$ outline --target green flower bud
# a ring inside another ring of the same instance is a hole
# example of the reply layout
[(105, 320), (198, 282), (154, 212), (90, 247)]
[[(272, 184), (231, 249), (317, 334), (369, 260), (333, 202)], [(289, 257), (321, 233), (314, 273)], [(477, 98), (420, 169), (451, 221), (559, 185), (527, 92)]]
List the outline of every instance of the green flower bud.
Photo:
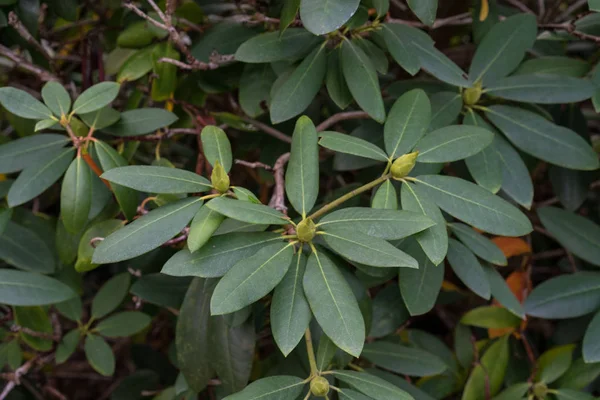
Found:
[(409, 174), (415, 166), (417, 157), (419, 153), (418, 151), (406, 154), (396, 159), (393, 163), (391, 168), (391, 172), (393, 179), (399, 180), (403, 178)]
[(317, 376), (311, 380), (310, 385), (310, 389), (313, 396), (320, 397), (326, 397), (329, 391), (329, 383), (327, 379), (321, 376)]
[(230, 181), (229, 177), (220, 163), (216, 160), (211, 176), (211, 183), (214, 189), (215, 189), (221, 193), (226, 193), (230, 186)]
[(462, 95), (464, 104), (470, 106), (477, 104), (477, 103), (481, 97), (482, 93), (482, 87), (481, 82), (476, 82), (472, 88), (468, 88), (463, 91)]
[(537, 382), (533, 387), (533, 393), (535, 397), (540, 399), (544, 399), (548, 393), (548, 389), (546, 385), (542, 382)]
[(296, 232), (298, 239), (303, 242), (310, 242), (314, 237), (316, 233), (316, 227), (312, 219), (308, 218), (305, 218), (297, 225)]

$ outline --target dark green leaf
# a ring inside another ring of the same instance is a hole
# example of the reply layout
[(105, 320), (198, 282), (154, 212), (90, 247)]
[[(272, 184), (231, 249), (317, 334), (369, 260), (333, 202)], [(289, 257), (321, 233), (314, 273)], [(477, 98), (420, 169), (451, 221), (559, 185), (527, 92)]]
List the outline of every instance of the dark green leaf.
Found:
[(390, 180), (387, 180), (377, 188), (372, 198), (371, 207), (375, 209), (392, 210), (398, 210), (398, 198), (396, 190)]
[(116, 98), (120, 89), (120, 84), (115, 82), (102, 82), (92, 86), (83, 92), (74, 102), (72, 113), (80, 114), (87, 113), (97, 110), (106, 106)]
[(83, 121), (87, 125), (95, 130), (103, 129), (117, 122), (120, 118), (121, 114), (113, 108), (107, 106), (95, 111), (89, 113), (83, 114), (78, 115)]
[(492, 399), (494, 400), (509, 400), (520, 399), (524, 398), (530, 388), (530, 384), (527, 382), (523, 383), (520, 383), (512, 385), (508, 387)]
[(218, 161), (227, 173), (231, 169), (232, 163), (231, 145), (224, 131), (216, 126), (207, 126), (202, 130), (201, 137), (204, 153), (209, 163), (214, 167)]
[(319, 40), (317, 36), (302, 28), (289, 28), (284, 33), (276, 32), (271, 32), (265, 33), (255, 36), (242, 44), (237, 50), (235, 54), (235, 59), (247, 63), (269, 63), (282, 60), (296, 59), (306, 54)]
[[(449, 244), (447, 257), (450, 265), (455, 273), (465, 285), (475, 293), (484, 299), (489, 300), (491, 295), (491, 289), (485, 272), (477, 259), (469, 249), (459, 242), (453, 239), (449, 239)], [(466, 229), (471, 229), (467, 227)]]
[(11, 113), (22, 118), (29, 119), (38, 119), (38, 120), (51, 118), (53, 116), (51, 111), (42, 103), (26, 92), (22, 90), (7, 86), (0, 88), (0, 104)]
[(316, 364), (318, 371), (326, 371), (329, 366), (332, 362), (338, 350), (338, 348), (331, 340), (327, 335), (321, 334), (319, 338), (318, 346), (316, 356)]
[(47, 107), (58, 117), (60, 117), (69, 113), (71, 105), (71, 99), (69, 94), (63, 86), (59, 82), (51, 81), (46, 83), (42, 89), (41, 94), (43, 100)]
[(211, 184), (207, 179), (192, 172), (180, 169), (158, 166), (122, 166), (124, 167), (113, 168), (104, 173), (101, 178), (120, 185), (140, 191), (151, 193), (194, 193), (207, 191), (211, 189)]
[(145, 48), (137, 51), (124, 62), (117, 75), (117, 81), (120, 83), (127, 81), (134, 81), (145, 75), (152, 70), (153, 64), (152, 54), (154, 50), (155, 46), (149, 46)]
[(600, 361), (600, 343), (598, 340), (600, 333), (600, 313), (597, 313), (587, 327), (583, 341), (582, 355), (585, 362), (588, 363), (596, 363)]
[[(362, 37), (358, 39), (353, 39), (353, 43), (362, 49), (363, 51), (372, 62), (377, 72), (384, 75), (387, 74), (389, 65), (388, 64), (388, 60), (386, 54), (377, 46), (372, 42)], [(360, 9), (365, 10), (364, 7)]]
[(502, 161), (501, 157), (497, 151), (495, 142), (499, 140), (497, 136), (492, 132), (495, 132), (494, 128), (482, 118), (471, 110), (465, 117), (463, 121), (464, 125), (478, 126), (491, 132), (493, 140), (491, 144), (480, 152), (470, 157), (466, 158), (465, 162), (470, 173), (476, 183), (493, 193), (497, 193), (503, 182), (503, 176)]
[(362, 372), (343, 370), (336, 370), (331, 372), (337, 379), (364, 393), (374, 400), (413, 400), (413, 397), (404, 391), (392, 384), (376, 376)]
[(280, 16), (280, 24), (279, 28), (282, 35), (295, 19), (300, 7), (301, 0), (284, 0), (283, 5)]
[(461, 324), (484, 328), (500, 329), (507, 328), (515, 328), (519, 327), (521, 323), (521, 319), (506, 309), (507, 308), (492, 306), (482, 306), (471, 310), (464, 314), (460, 320)]
[(418, 18), (426, 25), (431, 26), (434, 22), (436, 17), (436, 13), (438, 4), (438, 0), (407, 0), (408, 5)]
[(202, 207), (195, 216), (191, 224), (187, 242), (189, 250), (193, 253), (202, 247), (211, 237), (218, 228), (225, 218), (224, 216), (207, 207)]
[(330, 98), (340, 109), (344, 109), (352, 102), (353, 98), (345, 81), (340, 60), (340, 49), (336, 49), (329, 53), (327, 63), (327, 68), (325, 80), (326, 87)]
[(269, 100), (270, 90), (277, 77), (270, 64), (248, 64), (244, 66), (244, 70), (240, 79), (240, 84), (238, 97), (240, 106), (247, 115), (254, 118), (264, 113), (263, 104)]
[(382, 32), (385, 43), (390, 53), (396, 62), (411, 75), (415, 75), (420, 70), (420, 60), (412, 47), (411, 32), (414, 28), (408, 26), (403, 24), (383, 24)]
[(68, 360), (68, 359), (76, 350), (79, 342), (81, 338), (80, 330), (76, 328), (64, 335), (61, 341), (57, 346), (55, 356), (55, 360), (57, 364), (61, 364)]
[(486, 393), (490, 393), (493, 397), (500, 389), (504, 380), (509, 360), (509, 341), (510, 335), (506, 335), (496, 341), (490, 346), (481, 359), (481, 364), (476, 366), (471, 373), (467, 382), (463, 393), (462, 400), (485, 400)]
[(493, 242), (467, 225), (459, 223), (451, 223), (449, 225), (453, 232), (463, 244), (477, 256), (493, 264), (499, 265), (503, 266), (507, 264), (507, 260), (501, 249)]
[(0, 269), (0, 302), (7, 305), (22, 306), (45, 305), (63, 302), (77, 296), (75, 292), (69, 287), (58, 280), (35, 273), (4, 269)]
[(122, 303), (128, 292), (131, 280), (130, 274), (126, 272), (114, 276), (103, 285), (97, 293), (92, 301), (91, 314), (93, 318), (98, 319), (107, 315), (118, 307)]
[(8, 220), (5, 230), (0, 236), (0, 258), (8, 264), (20, 269), (32, 272), (43, 273), (52, 273), (55, 269), (55, 265), (54, 256), (48, 246), (36, 231), (22, 226)]
[(128, 137), (129, 136), (137, 136), (147, 134), (176, 122), (178, 117), (168, 110), (157, 108), (141, 108), (139, 109), (129, 110), (122, 113), (120, 119), (115, 123), (103, 129), (103, 131), (111, 135)]
[(193, 278), (181, 277), (175, 277), (166, 275), (159, 273), (151, 273), (144, 275), (133, 284), (130, 289), (130, 293), (140, 298), (146, 302), (164, 307), (171, 307), (178, 310), (181, 306), (186, 292)]
[(335, 132), (327, 131), (319, 134), (320, 138), (319, 145), (334, 151), (354, 155), (384, 162), (388, 160), (388, 158), (384, 151), (377, 146), (365, 140), (346, 134)]
[(316, 129), (310, 118), (303, 116), (297, 120), (292, 138), (291, 151), (285, 177), (285, 188), (288, 199), (296, 211), (297, 211), (304, 219), (314, 206), (318, 195), (319, 185), (319, 174), (318, 141)]
[(151, 90), (151, 99), (155, 101), (166, 101), (170, 99), (174, 92), (177, 86), (177, 66), (166, 62), (160, 62), (160, 59), (167, 58), (179, 61), (180, 55), (178, 51), (168, 42), (162, 42), (154, 47), (151, 55), (153, 63), (153, 76)]
[(409, 313), (405, 306), (401, 296), (399, 288), (396, 285), (392, 284), (387, 286), (377, 293), (373, 301), (373, 319), (371, 328), (368, 336), (379, 338), (394, 333), (409, 317)]
[(135, 311), (125, 311), (113, 315), (101, 321), (94, 329), (95, 332), (103, 336), (111, 338), (122, 337), (129, 337), (145, 329), (151, 323), (151, 317), (141, 312)]
[(234, 54), (239, 46), (257, 33), (256, 29), (252, 29), (245, 24), (241, 24), (236, 22), (223, 22), (215, 25), (206, 31), (191, 49), (192, 55), (201, 62), (209, 62), (211, 54), (216, 51), (219, 54)]
[(404, 94), (395, 102), (390, 111), (384, 126), (384, 138), (386, 150), (391, 159), (395, 159), (412, 150), (425, 133), (430, 124), (431, 110), (431, 106), (428, 98), (425, 92), (420, 89), (415, 89)]
[(61, 217), (65, 228), (71, 233), (80, 233), (87, 223), (92, 203), (92, 171), (82, 157), (76, 157), (71, 163), (67, 170), (62, 183), (60, 208), (61, 206)]
[(92, 259), (95, 248), (91, 244), (92, 239), (99, 237), (103, 238), (123, 227), (124, 221), (115, 219), (108, 220), (93, 224), (81, 235), (77, 250), (77, 261), (75, 265), (75, 270), (79, 272), (85, 272), (96, 268), (100, 264), (93, 264)]
[(534, 58), (524, 61), (512, 75), (542, 74), (546, 74), (577, 77), (583, 77), (590, 69), (590, 64), (586, 61), (578, 59), (561, 56), (544, 56), (542, 57)]
[(94, 370), (95, 370), (100, 374), (104, 376), (111, 376), (114, 374), (115, 366), (115, 359), (111, 347), (106, 342), (106, 341), (99, 336), (89, 333), (85, 340), (84, 347), (87, 360)]
[(553, 393), (557, 400), (594, 400), (595, 398), (594, 396), (588, 393), (570, 389), (560, 389)]
[(463, 101), (462, 97), (459, 93), (446, 91), (442, 91), (431, 95), (431, 110), (432, 114), (431, 118), (431, 122), (429, 126), (429, 131), (436, 130), (452, 124), (456, 123), (463, 107)]
[(539, 381), (548, 384), (552, 383), (562, 376), (569, 368), (572, 362), (572, 358), (575, 345), (571, 344), (570, 345), (566, 345), (555, 347), (545, 352), (538, 358), (536, 368), (535, 381)]
[(225, 398), (224, 400), (273, 400), (294, 399), (299, 396), (302, 392), (303, 387), (306, 383), (300, 378), (292, 376), (273, 376), (258, 380), (252, 383), (240, 392)]
[(491, 290), (492, 295), (496, 301), (520, 318), (524, 318), (525, 312), (521, 303), (517, 298), (500, 273), (493, 267), (489, 265), (484, 265), (484, 270), (486, 271)]
[(361, 0), (302, 0), (300, 7), (300, 17), (305, 28), (316, 35), (324, 35), (337, 29), (347, 22), (357, 10)]
[(375, 364), (386, 369), (400, 374), (412, 376), (426, 376), (440, 374), (446, 370), (446, 365), (435, 355), (423, 350), (417, 348), (413, 348), (383, 341), (366, 344), (361, 355), (361, 356)]
[(492, 145), (494, 151), (498, 154), (501, 163), (502, 179), (502, 190), (511, 198), (524, 207), (530, 209), (533, 199), (533, 183), (528, 169), (518, 152), (504, 139), (497, 134)]
[(13, 308), (13, 314), (14, 322), (17, 326), (25, 328), (18, 333), (20, 340), (33, 349), (39, 351), (48, 351), (52, 350), (53, 345), (51, 338), (31, 334), (26, 331), (38, 332), (44, 335), (52, 335), (53, 328), (48, 311), (44, 308), (40, 306), (29, 306), (25, 307), (19, 306)]
[(490, 145), (494, 137), (493, 133), (486, 129), (467, 125), (452, 125), (437, 130), (428, 134), (419, 141), (415, 147), (415, 151), (419, 151), (418, 161), (426, 163), (442, 163), (460, 160), (478, 153)]
[(422, 68), (441, 81), (454, 86), (463, 87), (470, 87), (471, 85), (467, 79), (467, 74), (442, 52), (436, 49), (432, 43), (426, 43), (423, 41), (413, 41), (413, 47), (420, 61)]
[(582, 358), (581, 358), (574, 361), (568, 371), (553, 385), (558, 387), (562, 390), (567, 389), (582, 390), (595, 380), (600, 374), (600, 363), (596, 363), (586, 364)]
[(283, 214), (267, 206), (223, 197), (218, 197), (208, 202), (206, 206), (228, 217), (241, 221), (257, 224), (266, 224), (283, 225), (288, 223), (287, 217)]

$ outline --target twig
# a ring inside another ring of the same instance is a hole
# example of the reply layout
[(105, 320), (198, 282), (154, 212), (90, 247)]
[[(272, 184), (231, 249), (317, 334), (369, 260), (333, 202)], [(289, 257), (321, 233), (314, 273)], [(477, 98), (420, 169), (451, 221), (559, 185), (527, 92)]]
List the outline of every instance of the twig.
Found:
[(226, 55), (214, 54), (210, 56), (210, 61), (207, 63), (196, 61), (190, 64), (185, 63), (174, 59), (164, 57), (159, 59), (158, 62), (163, 63), (169, 63), (175, 65), (180, 68), (186, 70), (212, 70), (216, 69), (225, 64), (228, 64), (234, 61), (234, 55)]
[(539, 26), (543, 28), (555, 29), (560, 30), (565, 30), (570, 34), (583, 40), (588, 40), (593, 41), (600, 44), (600, 36), (591, 35), (576, 30), (575, 20), (557, 24), (540, 24)]
[(172, 245), (185, 241), (188, 237), (190, 229), (189, 227), (185, 227), (182, 231), (180, 235), (174, 238), (169, 240), (162, 245), (163, 247)]
[(547, 0), (538, 0), (538, 15), (540, 20), (543, 20), (544, 17), (546, 12), (545, 7), (545, 1)]
[(344, 112), (335, 114), (324, 121), (316, 127), (316, 130), (320, 132), (341, 121), (345, 120), (358, 119), (362, 119), (369, 118), (369, 116), (366, 112), (362, 111), (350, 111), (348, 112)]
[(234, 164), (242, 165), (251, 168), (262, 168), (266, 170), (272, 170), (272, 169), (269, 165), (259, 162), (250, 162), (242, 160), (236, 159)]
[(44, 69), (32, 64), (22, 57), (18, 55), (12, 51), (8, 48), (0, 44), (0, 55), (4, 56), (15, 63), (15, 67), (32, 74), (37, 76), (40, 80), (44, 82), (51, 81), (60, 81), (60, 79), (56, 76), (50, 72)]
[(48, 50), (41, 45), (31, 34), (27, 29), (21, 22), (15, 12), (11, 11), (8, 16), (8, 21), (11, 26), (17, 31), (22, 38), (34, 47), (47, 59), (52, 63), (53, 59), (52, 55), (48, 51)]
[(512, 5), (522, 11), (526, 13), (535, 14), (532, 10), (519, 1), (517, 0), (504, 0), (508, 3)]
[(34, 357), (18, 368), (13, 373), (9, 374), (10, 376), (9, 381), (6, 385), (3, 390), (0, 394), (0, 400), (5, 400), (6, 398), (14, 388), (15, 386), (20, 385), (21, 381), (20, 382), (21, 377), (29, 372), (29, 371), (39, 360), (42, 364), (47, 362), (55, 356), (51, 354), (40, 360), (38, 355)]
[(391, 18), (391, 17), (386, 19), (386, 22), (393, 23), (402, 24), (420, 28), (423, 28), (431, 30), (440, 28), (444, 26), (468, 25), (472, 23), (472, 18), (470, 13), (463, 13), (457, 15), (445, 18), (435, 20), (433, 25), (429, 26), (417, 21), (410, 21), (401, 19)]
[(10, 328), (12, 332), (21, 332), (27, 334), (31, 336), (40, 338), (47, 339), (57, 342), (61, 339), (56, 337), (53, 335), (54, 334), (35, 331), (29, 328), (17, 325), (14, 325)]
[(285, 193), (284, 170), (285, 165), (288, 161), (290, 157), (290, 153), (288, 152), (283, 154), (277, 159), (275, 164), (273, 168), (274, 174), (275, 186), (273, 194), (269, 202), (269, 206), (275, 209), (287, 214), (287, 208), (285, 205)]
[(261, 122), (244, 116), (240, 116), (242, 120), (252, 125), (266, 133), (274, 137), (287, 143), (291, 143), (292, 140), (290, 136), (286, 135), (280, 131)]
[(563, 21), (570, 17), (573, 12), (587, 3), (588, 0), (577, 0), (556, 18), (556, 21)]

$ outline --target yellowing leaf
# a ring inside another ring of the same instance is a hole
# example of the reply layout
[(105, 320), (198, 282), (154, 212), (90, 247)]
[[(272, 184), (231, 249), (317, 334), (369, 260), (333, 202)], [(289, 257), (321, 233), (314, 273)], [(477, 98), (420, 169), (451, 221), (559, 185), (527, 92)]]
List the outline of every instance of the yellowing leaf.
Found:
[(479, 21), (485, 21), (487, 18), (489, 14), (489, 5), (488, 0), (481, 0), (481, 6), (480, 10)]
[(511, 237), (499, 237), (501, 236), (492, 238), (492, 240), (502, 251), (507, 258), (526, 254), (530, 254), (532, 250), (528, 243), (523, 240), (523, 239)]

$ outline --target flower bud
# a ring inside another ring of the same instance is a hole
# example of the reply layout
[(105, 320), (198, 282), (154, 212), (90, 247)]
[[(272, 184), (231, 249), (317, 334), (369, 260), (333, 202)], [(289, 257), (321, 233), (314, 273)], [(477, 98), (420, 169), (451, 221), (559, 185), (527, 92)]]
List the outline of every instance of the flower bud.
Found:
[(393, 163), (391, 168), (391, 172), (393, 179), (399, 180), (403, 178), (409, 174), (415, 166), (417, 157), (419, 153), (418, 151), (406, 154), (396, 159)]
[(463, 91), (462, 95), (464, 104), (470, 106), (477, 104), (477, 103), (481, 97), (482, 93), (482, 87), (481, 82), (476, 82), (472, 88), (468, 88)]
[(308, 218), (304, 218), (296, 227), (296, 232), (298, 239), (302, 242), (310, 242), (314, 237), (316, 233), (316, 227), (312, 219)]
[(310, 384), (310, 388), (311, 394), (317, 397), (326, 397), (329, 391), (329, 383), (327, 379), (321, 376), (317, 376), (311, 380)]
[(229, 177), (220, 163), (216, 160), (211, 176), (211, 183), (214, 189), (215, 189), (221, 193), (225, 193), (229, 189), (230, 181)]

